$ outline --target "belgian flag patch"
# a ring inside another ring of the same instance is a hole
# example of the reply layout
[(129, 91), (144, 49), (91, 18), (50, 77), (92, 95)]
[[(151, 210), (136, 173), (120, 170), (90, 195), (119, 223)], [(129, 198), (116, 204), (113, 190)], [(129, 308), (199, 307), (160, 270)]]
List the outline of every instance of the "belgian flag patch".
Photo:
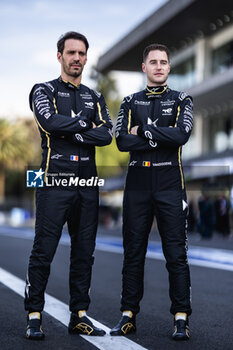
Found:
[(150, 161), (143, 161), (143, 166), (146, 167), (150, 167)]

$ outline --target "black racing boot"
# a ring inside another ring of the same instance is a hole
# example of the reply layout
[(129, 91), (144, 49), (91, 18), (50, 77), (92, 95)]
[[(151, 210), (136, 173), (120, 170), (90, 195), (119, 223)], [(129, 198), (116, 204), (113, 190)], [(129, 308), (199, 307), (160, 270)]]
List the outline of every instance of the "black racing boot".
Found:
[(40, 312), (32, 312), (27, 314), (27, 323), (26, 338), (32, 340), (43, 340), (45, 336), (42, 329), (42, 316)]
[(176, 340), (187, 340), (190, 338), (188, 322), (188, 318), (186, 314), (186, 319), (181, 319), (178, 317), (179, 313), (178, 312), (175, 316), (174, 323), (174, 332), (172, 336), (173, 339)]
[(107, 333), (105, 331), (101, 329), (94, 326), (92, 322), (91, 322), (83, 311), (79, 311), (79, 312), (71, 314), (70, 321), (68, 326), (68, 330), (70, 334), (78, 334), (94, 336), (103, 336)]
[(130, 310), (129, 312), (129, 316), (123, 314), (119, 322), (115, 327), (111, 329), (110, 334), (112, 336), (123, 336), (136, 331), (136, 318)]

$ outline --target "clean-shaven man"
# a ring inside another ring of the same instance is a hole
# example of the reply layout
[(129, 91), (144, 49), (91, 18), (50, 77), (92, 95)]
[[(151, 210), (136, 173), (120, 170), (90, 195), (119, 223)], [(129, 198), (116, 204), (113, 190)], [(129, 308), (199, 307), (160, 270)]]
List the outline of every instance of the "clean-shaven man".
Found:
[(25, 308), (28, 312), (26, 337), (30, 339), (39, 340), (44, 338), (41, 322), (41, 313), (44, 307), (44, 294), (50, 271), (50, 265), (52, 261), (62, 232), (63, 225), (67, 222), (69, 232), (71, 239), (70, 272), (69, 278), (70, 292), (70, 306), (71, 316), (68, 329), (70, 333), (74, 333), (98, 336), (103, 336), (106, 332), (95, 327), (86, 314), (90, 301), (89, 293), (97, 227), (99, 201), (98, 196), (98, 186), (77, 186), (63, 187), (49, 186), (51, 176), (68, 180), (70, 176), (86, 180), (97, 176), (95, 161), (95, 146), (105, 146), (112, 142), (112, 124), (104, 98), (100, 93), (92, 90), (81, 83), (83, 69), (87, 61), (87, 52), (89, 45), (85, 36), (76, 32), (68, 32), (57, 41), (57, 58), (61, 65), (61, 76), (57, 79), (44, 83), (35, 85), (30, 94), (30, 106), (34, 113), (42, 139), (43, 158), (41, 168), (44, 173), (44, 187), (37, 188), (36, 199), (36, 219), (34, 243), (29, 262), (25, 293)]
[(187, 205), (184, 179), (181, 161), (181, 148), (189, 139), (193, 124), (193, 107), (192, 98), (185, 93), (172, 90), (167, 86), (167, 79), (170, 71), (169, 52), (166, 46), (158, 44), (152, 44), (144, 49), (142, 68), (147, 77), (147, 86), (144, 90), (125, 97), (122, 103), (116, 125), (116, 138), (119, 151), (130, 151), (130, 160), (124, 193), (123, 208), (123, 239), (124, 249), (123, 282), (121, 304), (122, 317), (120, 321), (109, 333), (114, 336), (127, 334), (136, 330), (136, 316), (139, 311), (139, 303), (143, 296), (144, 265), (149, 233), (155, 215), (159, 232), (161, 236), (163, 252), (166, 260), (166, 265), (169, 275), (169, 291), (171, 302), (170, 310), (174, 317), (174, 328), (173, 339), (180, 340), (189, 339), (188, 317), (191, 313), (190, 296), (190, 275), (186, 252), (187, 248), (186, 236), (187, 220)]

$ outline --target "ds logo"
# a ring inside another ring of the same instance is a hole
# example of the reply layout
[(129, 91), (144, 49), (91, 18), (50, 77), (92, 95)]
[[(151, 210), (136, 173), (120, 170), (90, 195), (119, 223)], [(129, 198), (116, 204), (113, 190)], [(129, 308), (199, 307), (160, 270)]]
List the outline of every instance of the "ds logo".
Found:
[(43, 187), (44, 185), (43, 177), (44, 171), (43, 172), (41, 168), (39, 171), (35, 170), (27, 170), (26, 183), (26, 187), (35, 187), (33, 188), (39, 187)]

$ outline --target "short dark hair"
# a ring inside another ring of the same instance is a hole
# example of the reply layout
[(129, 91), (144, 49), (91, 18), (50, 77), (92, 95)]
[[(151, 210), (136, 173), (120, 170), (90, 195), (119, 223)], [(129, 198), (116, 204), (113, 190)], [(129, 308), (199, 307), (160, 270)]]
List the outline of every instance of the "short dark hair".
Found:
[(61, 53), (62, 55), (64, 48), (66, 39), (74, 39), (78, 40), (83, 41), (86, 47), (86, 51), (88, 50), (89, 46), (89, 44), (87, 38), (82, 34), (77, 32), (71, 31), (69, 31), (62, 35), (61, 36), (58, 41), (57, 44), (57, 51)]
[(167, 46), (160, 44), (154, 43), (150, 45), (145, 48), (143, 52), (143, 62), (145, 62), (148, 55), (150, 51), (156, 50), (163, 51), (167, 53), (168, 61), (170, 61), (170, 52)]

